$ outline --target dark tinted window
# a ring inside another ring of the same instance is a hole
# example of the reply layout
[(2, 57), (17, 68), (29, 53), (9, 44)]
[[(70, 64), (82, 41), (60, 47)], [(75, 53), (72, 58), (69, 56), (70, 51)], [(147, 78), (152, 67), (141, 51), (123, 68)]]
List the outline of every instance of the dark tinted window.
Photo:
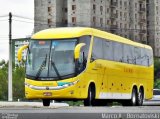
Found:
[(88, 58), (88, 54), (90, 43), (90, 41), (91, 37), (89, 36), (84, 36), (79, 38), (79, 43), (85, 43), (86, 45), (82, 48), (81, 52), (85, 52), (84, 53), (86, 60)]
[(138, 47), (134, 47), (134, 53), (135, 63), (139, 65), (141, 65), (141, 58), (142, 60), (141, 55), (141, 48)]
[(123, 45), (122, 44), (117, 42), (113, 42), (113, 51), (114, 57), (114, 61), (122, 62), (123, 52), (123, 46), (122, 48)]
[(111, 60), (113, 60), (113, 46), (111, 41), (107, 40), (103, 40), (103, 49), (104, 55), (104, 59)]
[(102, 39), (95, 37), (94, 38), (93, 46), (92, 53), (92, 58), (95, 59), (103, 59), (103, 43)]
[(124, 44), (123, 51), (123, 62), (133, 64), (135, 64), (134, 57), (134, 47), (126, 44)]
[(139, 65), (145, 66), (149, 66), (153, 64), (153, 55), (152, 50), (147, 49), (145, 48), (137, 47), (130, 45), (118, 42), (108, 40), (101, 38), (94, 37), (94, 40), (92, 52), (92, 58), (95, 59), (102, 59), (115, 61), (120, 62)]

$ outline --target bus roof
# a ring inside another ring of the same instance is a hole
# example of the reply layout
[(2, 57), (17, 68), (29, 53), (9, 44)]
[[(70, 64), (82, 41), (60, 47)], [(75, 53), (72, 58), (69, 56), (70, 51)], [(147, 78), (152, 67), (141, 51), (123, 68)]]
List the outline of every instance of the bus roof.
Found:
[(105, 31), (98, 30), (93, 28), (83, 27), (63, 27), (59, 28), (52, 28), (40, 31), (34, 34), (31, 38), (34, 39), (44, 39), (42, 40), (49, 39), (59, 39), (70, 38), (74, 38), (86, 35), (91, 35), (106, 39), (119, 42), (132, 45), (139, 47), (145, 47), (143, 48), (153, 49), (150, 46), (135, 42), (123, 37), (113, 34), (110, 33)]

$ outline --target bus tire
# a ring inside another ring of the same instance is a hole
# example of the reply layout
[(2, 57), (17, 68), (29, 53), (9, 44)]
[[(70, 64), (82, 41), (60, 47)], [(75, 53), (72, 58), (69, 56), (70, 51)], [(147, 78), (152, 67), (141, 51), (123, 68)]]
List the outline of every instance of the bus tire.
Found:
[(43, 106), (50, 106), (50, 100), (48, 99), (43, 99)]
[(137, 99), (138, 97), (136, 88), (133, 88), (130, 102), (130, 106), (136, 106), (137, 102)]
[(88, 94), (87, 99), (84, 100), (84, 106), (93, 106), (94, 105), (95, 95), (95, 87), (94, 87), (90, 85), (88, 90)]
[(143, 89), (141, 87), (138, 94), (137, 102), (137, 106), (142, 106), (143, 105), (144, 93)]
[(125, 106), (136, 106), (137, 104), (137, 99), (138, 97), (136, 88), (133, 88), (132, 90), (131, 99), (127, 100), (122, 100), (122, 105)]

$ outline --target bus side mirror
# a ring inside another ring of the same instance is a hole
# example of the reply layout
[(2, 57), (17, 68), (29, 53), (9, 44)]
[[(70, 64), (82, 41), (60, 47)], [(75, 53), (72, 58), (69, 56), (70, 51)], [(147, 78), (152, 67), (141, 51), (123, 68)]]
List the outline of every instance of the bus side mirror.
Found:
[(19, 63), (22, 59), (22, 54), (23, 50), (27, 49), (29, 46), (27, 45), (23, 45), (25, 46), (20, 47), (18, 51), (17, 56)]
[(79, 59), (80, 57), (80, 51), (82, 47), (86, 45), (85, 43), (80, 43), (78, 44), (77, 44), (74, 50), (74, 57), (75, 59)]

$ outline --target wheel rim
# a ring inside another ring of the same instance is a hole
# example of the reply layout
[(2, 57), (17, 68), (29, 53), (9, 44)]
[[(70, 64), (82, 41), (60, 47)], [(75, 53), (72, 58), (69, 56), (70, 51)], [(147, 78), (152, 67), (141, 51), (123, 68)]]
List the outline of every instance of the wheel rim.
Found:
[(130, 105), (135, 106), (136, 104), (137, 99), (136, 96), (136, 91), (137, 90), (133, 89), (132, 96), (131, 102), (132, 101), (131, 103), (133, 103)]
[(91, 107), (92, 103), (92, 92), (90, 88), (89, 93), (89, 104)]
[(138, 96), (138, 101), (139, 105), (142, 105), (143, 101), (143, 94), (141, 90), (140, 89)]
[(143, 101), (142, 100), (142, 93), (140, 91), (139, 96), (139, 102)]
[(136, 101), (135, 91), (133, 94), (132, 101), (133, 105), (135, 105)]

